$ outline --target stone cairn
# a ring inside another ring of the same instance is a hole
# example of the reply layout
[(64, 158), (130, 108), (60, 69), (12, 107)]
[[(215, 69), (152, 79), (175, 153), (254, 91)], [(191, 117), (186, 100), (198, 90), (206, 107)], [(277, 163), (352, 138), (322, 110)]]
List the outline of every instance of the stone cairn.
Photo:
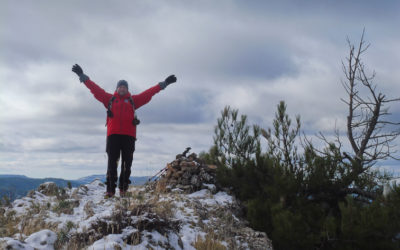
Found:
[(166, 191), (170, 191), (175, 188), (178, 188), (182, 190), (186, 193), (194, 192), (204, 188), (209, 188), (214, 194), (217, 190), (216, 185), (216, 165), (211, 165), (205, 164), (202, 160), (198, 158), (196, 153), (191, 153), (190, 155), (186, 156), (190, 149), (191, 148), (187, 148), (182, 154), (178, 154), (175, 160), (167, 164), (167, 166), (163, 169), (161, 174), (157, 182), (157, 188), (163, 187)]

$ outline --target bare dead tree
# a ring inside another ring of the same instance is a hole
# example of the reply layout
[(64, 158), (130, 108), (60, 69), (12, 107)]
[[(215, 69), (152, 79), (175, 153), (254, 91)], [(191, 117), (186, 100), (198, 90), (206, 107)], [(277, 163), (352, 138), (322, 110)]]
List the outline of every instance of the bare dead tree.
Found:
[(370, 45), (365, 42), (364, 37), (365, 31), (364, 29), (359, 44), (355, 47), (348, 38), (349, 54), (342, 66), (346, 78), (341, 82), (348, 96), (340, 99), (348, 106), (347, 123), (347, 137), (351, 146), (352, 152), (345, 152), (340, 136), (339, 131), (335, 123), (334, 140), (330, 140), (321, 133), (316, 136), (328, 145), (322, 151), (313, 147), (311, 140), (304, 135), (304, 148), (310, 148), (319, 155), (335, 160), (337, 164), (332, 171), (336, 172), (335, 177), (338, 177), (333, 182), (337, 184), (335, 191), (340, 196), (344, 197), (349, 194), (356, 195), (357, 198), (366, 201), (377, 198), (380, 192), (375, 188), (379, 182), (387, 181), (391, 177), (386, 173), (381, 173), (378, 171), (371, 169), (379, 160), (392, 159), (400, 160), (396, 156), (397, 152), (395, 142), (396, 138), (400, 135), (400, 123), (389, 120), (391, 114), (389, 111), (390, 104), (400, 101), (400, 98), (391, 99), (377, 90), (377, 86), (374, 82), (375, 72), (369, 74), (363, 61), (362, 57)]
[(344, 157), (359, 166), (358, 174), (363, 172), (373, 166), (377, 161), (390, 158), (395, 159), (399, 159), (395, 157), (396, 151), (394, 143), (395, 139), (400, 135), (399, 123), (388, 120), (389, 112), (389, 103), (400, 101), (400, 98), (390, 99), (376, 89), (377, 85), (373, 83), (376, 73), (368, 74), (362, 60), (362, 56), (371, 44), (366, 44), (364, 38), (365, 31), (364, 29), (357, 48), (347, 39), (349, 50), (349, 56), (346, 58), (346, 62), (341, 62), (346, 79), (341, 82), (347, 94), (347, 99), (340, 99), (348, 105), (347, 128), (347, 135), (353, 151), (353, 154), (344, 153)]

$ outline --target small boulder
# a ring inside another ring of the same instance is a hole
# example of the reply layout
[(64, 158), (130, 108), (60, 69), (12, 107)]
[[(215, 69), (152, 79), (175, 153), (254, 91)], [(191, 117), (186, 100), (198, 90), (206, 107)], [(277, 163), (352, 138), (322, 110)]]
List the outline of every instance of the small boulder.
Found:
[(47, 196), (56, 196), (58, 193), (59, 189), (57, 185), (53, 182), (44, 182), (46, 183), (42, 183), (38, 188), (38, 192), (39, 192)]
[(28, 244), (36, 249), (54, 249), (54, 244), (57, 239), (57, 234), (49, 230), (46, 229), (32, 234), (24, 241), (28, 243)]

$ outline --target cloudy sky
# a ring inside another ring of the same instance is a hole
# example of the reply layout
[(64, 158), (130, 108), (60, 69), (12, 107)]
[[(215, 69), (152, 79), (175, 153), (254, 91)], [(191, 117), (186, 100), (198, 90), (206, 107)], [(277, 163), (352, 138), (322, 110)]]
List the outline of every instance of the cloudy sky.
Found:
[[(213, 129), (222, 109), (228, 104), (249, 117), (250, 122), (269, 128), (278, 102), (285, 99), (290, 116), (300, 114), (304, 131), (311, 136), (319, 131), (330, 133), (336, 123), (345, 137), (346, 106), (339, 99), (346, 96), (341, 83), (343, 77), (341, 65), (348, 52), (346, 37), (357, 44), (365, 26), (366, 32), (365, 38), (371, 45), (364, 58), (368, 69), (377, 71), (376, 82), (380, 91), (394, 97), (400, 96), (400, 35), (398, 31), (400, 7), (399, 1), (229, 1), (51, 1), (7, 1), (0, 2), (0, 174), (22, 174), (32, 177), (59, 177), (73, 179), (93, 174), (105, 174), (107, 159), (105, 151), (106, 128), (105, 123), (106, 111), (70, 69), (77, 62), (89, 77), (108, 92), (114, 92), (117, 80), (127, 79), (131, 93), (139, 93), (156, 84), (170, 74), (176, 74), (178, 81), (153, 97), (151, 102), (137, 111), (142, 122), (138, 129), (138, 137), (133, 164), (133, 176), (153, 175), (188, 146), (198, 153), (212, 146)], [(398, 103), (390, 107), (395, 121), (400, 121), (400, 109)], [(400, 170), (398, 162), (390, 161), (380, 164), (396, 171)]]

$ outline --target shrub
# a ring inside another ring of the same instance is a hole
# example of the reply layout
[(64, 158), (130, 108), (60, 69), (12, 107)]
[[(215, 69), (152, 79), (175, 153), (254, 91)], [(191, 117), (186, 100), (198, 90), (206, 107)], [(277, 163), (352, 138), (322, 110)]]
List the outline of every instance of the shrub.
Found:
[[(300, 126), (300, 117), (296, 118), (297, 124), (292, 128), (290, 119), (286, 113), (286, 106), (282, 101), (278, 106), (273, 130), (260, 130), (263, 137), (267, 139), (268, 149), (262, 153), (259, 141), (260, 134), (257, 132), (251, 133), (244, 115), (238, 123), (238, 112), (226, 107), (215, 129), (214, 144), (208, 152), (202, 152), (200, 156), (205, 162), (218, 165), (217, 172), (218, 185), (230, 188), (245, 206), (247, 218), (254, 229), (264, 231), (271, 238), (274, 249), (400, 249), (400, 188), (394, 187), (392, 193), (386, 198), (382, 196), (382, 189), (379, 183), (388, 178), (387, 174), (370, 170), (359, 172), (360, 167), (357, 162), (343, 160), (341, 149), (334, 144), (328, 144), (324, 150), (318, 152), (310, 142), (305, 145), (301, 154), (297, 153), (296, 142)], [(239, 153), (242, 149), (246, 153)]]

